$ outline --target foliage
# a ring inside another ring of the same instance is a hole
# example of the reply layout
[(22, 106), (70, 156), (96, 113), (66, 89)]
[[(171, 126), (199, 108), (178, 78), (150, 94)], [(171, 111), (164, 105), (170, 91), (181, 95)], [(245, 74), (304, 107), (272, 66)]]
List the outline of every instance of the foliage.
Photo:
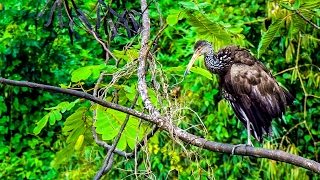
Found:
[[(282, 150), (319, 161), (320, 127), (316, 124), (320, 116), (320, 71), (319, 32), (296, 13), (296, 9), (305, 17), (319, 26), (320, 19), (319, 1), (248, 1), (186, 1), (174, 3), (161, 0), (157, 2), (151, 2), (149, 7), (152, 20), (151, 39), (161, 30), (162, 18), (169, 25), (161, 34), (154, 59), (155, 68), (150, 65), (147, 79), (152, 103), (173, 118), (176, 124), (187, 131), (214, 141), (234, 144), (245, 143), (247, 136), (245, 130), (223, 98), (219, 89), (217, 77), (212, 75), (205, 69), (202, 61), (194, 67), (184, 81), (180, 82), (186, 65), (193, 52), (193, 44), (198, 39), (206, 39), (213, 42), (215, 50), (231, 43), (250, 49), (273, 73), (278, 81), (291, 92), (297, 99), (282, 120), (275, 120), (273, 125), (275, 136), (267, 140), (263, 147)], [(74, 27), (70, 36), (70, 28), (58, 28), (59, 24), (68, 22), (67, 16), (57, 16), (58, 20), (49, 10), (45, 10), (41, 18), (35, 19), (46, 1), (35, 0), (29, 1), (18, 1), (14, 0), (0, 5), (6, 9), (0, 11), (0, 73), (2, 77), (18, 80), (26, 80), (91, 92), (101, 73), (105, 75), (97, 93), (105, 100), (129, 107), (137, 94), (136, 60), (139, 50), (139, 41), (134, 33), (130, 35), (131, 29), (135, 29), (139, 24), (139, 16), (133, 17), (133, 10), (141, 8), (139, 3), (119, 1), (103, 6), (98, 6), (92, 1), (76, 1), (84, 12), (76, 13), (74, 9), (70, 12), (82, 26)], [(126, 117), (125, 113), (90, 104), (86, 101), (29, 89), (0, 85), (0, 110), (1, 147), (0, 154), (2, 171), (0, 177), (26, 179), (91, 179), (103, 162), (105, 151), (96, 145), (91, 134), (92, 124), (96, 129), (99, 138), (111, 145)], [(104, 179), (132, 178), (175, 179), (236, 179), (240, 177), (248, 179), (320, 179), (317, 175), (303, 169), (270, 160), (233, 156), (211, 152), (172, 140), (169, 133), (157, 132), (140, 151), (135, 159), (128, 159), (115, 155), (115, 163), (112, 169)], [(130, 152), (135, 146), (150, 129), (151, 125), (129, 116), (129, 121), (116, 148)], [(91, 34), (83, 30), (99, 24), (99, 12), (107, 9), (112, 13), (105, 16), (115, 24), (121, 23), (116, 30), (112, 29), (112, 23), (104, 24), (104, 29), (95, 29), (100, 38), (105, 40), (114, 57), (106, 65), (106, 54)], [(134, 108), (139, 111), (145, 110), (139, 97)], [(158, 86), (152, 77), (158, 73)], [(122, 12), (130, 21), (118, 16)], [(71, 40), (72, 36), (79, 38), (75, 41)], [(36, 8), (34, 4), (43, 4)]]

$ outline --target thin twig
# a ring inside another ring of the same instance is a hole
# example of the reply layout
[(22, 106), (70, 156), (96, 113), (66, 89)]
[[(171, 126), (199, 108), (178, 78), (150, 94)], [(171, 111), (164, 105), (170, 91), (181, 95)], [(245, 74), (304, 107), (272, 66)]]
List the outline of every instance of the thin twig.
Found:
[(311, 25), (317, 29), (320, 30), (320, 27), (315, 24), (304, 16), (297, 10), (296, 11), (296, 12), (300, 17), (306, 21)]
[(92, 30), (90, 32), (94, 37), (103, 47), (103, 49), (106, 51), (106, 65), (108, 60), (108, 55), (107, 54), (108, 54), (112, 57), (117, 61), (118, 61), (118, 60), (111, 52), (101, 40), (97, 37), (95, 32)]

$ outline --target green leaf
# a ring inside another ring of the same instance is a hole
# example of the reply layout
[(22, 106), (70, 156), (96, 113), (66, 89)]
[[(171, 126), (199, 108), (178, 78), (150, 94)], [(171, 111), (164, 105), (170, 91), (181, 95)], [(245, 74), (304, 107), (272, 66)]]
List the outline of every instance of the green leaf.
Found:
[(128, 146), (132, 149), (134, 149), (136, 144), (137, 128), (136, 130), (135, 126), (130, 126), (128, 125), (125, 130), (126, 130), (126, 139)]
[(92, 73), (92, 78), (94, 79), (98, 79), (100, 75), (100, 69), (97, 67), (95, 67), (91, 69)]
[(39, 134), (46, 124), (47, 124), (48, 120), (48, 115), (46, 115), (36, 124), (38, 125), (34, 128), (33, 133), (37, 134), (35, 135)]
[[(108, 112), (101, 109), (98, 109), (97, 112), (97, 120), (94, 125), (95, 125), (97, 133), (102, 134), (102, 139), (105, 140), (110, 140), (114, 138), (117, 134), (117, 133), (120, 129), (120, 127), (122, 123), (121, 121), (119, 122)], [(109, 108), (108, 111), (110, 110)]]
[(65, 105), (65, 109), (60, 110), (63, 112), (64, 112), (64, 110), (68, 111), (72, 109), (75, 105), (75, 104), (79, 102), (80, 99), (79, 99), (75, 100), (76, 101), (69, 103), (66, 107)]
[(212, 21), (207, 18), (204, 14), (198, 13), (197, 16), (188, 13), (187, 20), (192, 26), (196, 28), (196, 31), (199, 37), (203, 39), (207, 39), (207, 40), (215, 42), (215, 47), (217, 43), (217, 45), (221, 46), (225, 45), (229, 45), (231, 42), (231, 38), (224, 28), (217, 23)]
[(82, 121), (75, 121), (75, 122), (67, 126), (64, 126), (62, 129), (63, 132), (68, 132), (74, 129), (80, 128), (79, 127), (84, 125), (84, 122)]
[(83, 144), (84, 139), (84, 135), (82, 133), (78, 138), (74, 147), (75, 150), (78, 151), (80, 150)]
[(91, 69), (92, 68), (88, 66), (86, 67), (82, 67), (72, 72), (71, 77), (72, 75), (71, 80), (73, 82), (77, 82), (83, 80), (85, 80), (89, 78), (92, 72)]
[(291, 4), (288, 2), (280, 2), (280, 5), (285, 8), (289, 10), (294, 11), (298, 9), (299, 9), (300, 5), (300, 0), (295, 0), (294, 4), (293, 5), (292, 7)]
[(56, 156), (54, 160), (51, 165), (54, 167), (58, 167), (59, 165), (65, 161), (67, 161), (71, 156), (74, 151), (73, 152), (74, 148), (73, 150), (74, 145), (72, 144), (68, 144), (68, 146), (64, 149), (59, 152)]
[(112, 65), (108, 65), (106, 66), (102, 69), (106, 71), (106, 73), (111, 74), (112, 74), (118, 71), (120, 69)]
[(79, 126), (79, 128), (73, 129), (73, 130), (69, 135), (66, 141), (68, 143), (74, 142), (75, 143), (78, 138), (81, 134), (84, 134), (85, 130), (86, 130), (84, 126)]
[(116, 147), (121, 150), (125, 150), (127, 143), (126, 139), (123, 134), (120, 138)]
[(304, 138), (307, 144), (309, 142), (311, 138), (310, 135), (305, 135)]
[(207, 78), (211, 80), (212, 80), (212, 74), (207, 70), (200, 67), (192, 67), (191, 70), (191, 72), (198, 74)]
[(313, 154), (315, 150), (313, 146), (309, 145), (308, 148), (308, 150), (312, 152)]
[(193, 2), (179, 2), (179, 4), (183, 6), (185, 8), (189, 10), (194, 10), (198, 11), (199, 9), (197, 5)]
[(126, 141), (129, 147), (129, 148), (134, 149), (136, 143), (137, 135), (138, 137), (139, 135), (138, 140), (141, 140), (145, 133), (145, 129), (143, 125), (139, 126), (141, 127), (139, 128), (138, 129), (139, 123), (138, 119), (134, 117), (130, 117), (130, 118), (126, 127), (124, 131), (124, 136), (126, 137)]
[(59, 103), (56, 107), (60, 109), (61, 109), (68, 105), (70, 103), (68, 101), (64, 101), (64, 102)]
[(64, 123), (64, 126), (67, 126), (72, 124), (76, 122), (77, 121), (82, 121), (82, 117), (84, 116), (86, 111), (87, 111), (87, 108), (83, 107), (78, 108), (73, 114), (72, 114), (68, 117)]
[(54, 113), (51, 112), (49, 115), (49, 123), (50, 125), (54, 125), (56, 121), (56, 119)]
[(320, 5), (320, 1), (318, 0), (316, 1), (307, 1), (302, 4), (300, 8), (311, 9), (319, 9)]
[(178, 10), (174, 9), (173, 9), (169, 11), (169, 14), (166, 19), (167, 23), (171, 26), (175, 25), (176, 23), (184, 17), (185, 13), (185, 11)]
[(293, 10), (295, 10), (299, 9), (300, 5), (300, 0), (295, 0), (293, 7)]
[(268, 47), (274, 38), (278, 30), (280, 29), (281, 25), (281, 23), (286, 19), (278, 19), (273, 23), (271, 24), (267, 31), (262, 37), (259, 43), (258, 50), (258, 57), (261, 57), (261, 55)]
[(55, 119), (59, 121), (60, 120), (62, 119), (62, 115), (59, 111), (55, 111), (54, 113)]
[[(139, 50), (134, 48), (131, 48), (125, 51), (114, 50), (113, 53), (118, 59), (123, 59), (123, 60), (131, 62), (132, 61), (138, 58), (139, 54)], [(100, 65), (100, 67), (107, 67), (105, 66), (107, 65), (104, 64)]]
[(280, 2), (280, 5), (285, 8), (289, 10), (294, 10), (293, 7), (291, 7), (289, 2)]
[[(123, 122), (126, 117), (126, 114), (112, 109), (107, 109), (107, 111), (101, 109), (97, 109), (97, 120), (95, 123), (96, 131), (97, 133), (102, 135), (102, 139), (105, 140), (111, 140), (115, 138), (117, 136), (121, 126), (122, 126)], [(130, 116), (129, 120), (122, 134), (118, 143), (117, 148), (123, 150), (125, 149), (127, 145), (132, 149), (134, 149), (136, 142), (136, 136), (139, 135), (140, 139), (142, 138), (143, 134), (144, 133), (142, 129), (144, 129), (142, 125), (141, 124), (140, 131), (140, 132), (136, 131), (138, 130), (139, 121), (135, 118), (131, 116)]]
[(230, 27), (232, 28), (228, 28), (228, 31), (232, 32), (234, 34), (240, 34), (243, 30), (243, 28), (239, 27)]

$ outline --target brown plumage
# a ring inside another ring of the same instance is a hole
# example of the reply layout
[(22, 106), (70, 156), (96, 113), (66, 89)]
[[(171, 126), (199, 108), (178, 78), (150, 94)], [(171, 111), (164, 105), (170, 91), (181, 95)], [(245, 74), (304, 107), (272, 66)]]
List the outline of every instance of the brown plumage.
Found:
[(271, 122), (273, 118), (282, 118), (288, 104), (292, 104), (294, 99), (292, 95), (278, 84), (276, 80), (264, 64), (251, 55), (249, 51), (243, 48), (236, 46), (228, 46), (219, 50), (217, 53), (214, 53), (211, 43), (204, 41), (198, 41), (194, 47), (194, 54), (185, 72), (185, 76), (199, 55), (205, 55), (205, 65), (210, 72), (218, 75), (220, 80), (219, 82), (224, 98), (229, 102), (238, 118), (248, 130), (248, 145), (252, 145), (250, 138), (250, 134), (254, 136), (255, 139), (261, 143), (263, 143), (263, 134), (272, 135), (272, 131)]

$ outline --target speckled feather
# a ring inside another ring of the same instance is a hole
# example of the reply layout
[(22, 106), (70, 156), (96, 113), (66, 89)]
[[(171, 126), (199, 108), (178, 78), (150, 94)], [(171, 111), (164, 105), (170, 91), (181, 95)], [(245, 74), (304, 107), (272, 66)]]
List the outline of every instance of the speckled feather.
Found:
[(290, 93), (279, 85), (276, 80), (262, 62), (258, 61), (255, 57), (251, 55), (249, 51), (243, 48), (236, 46), (228, 46), (219, 50), (217, 53), (214, 53), (212, 46), (208, 41), (198, 41), (195, 45), (195, 50), (205, 47), (207, 48), (201, 52), (205, 55), (205, 65), (209, 71), (219, 76), (222, 92), (225, 98), (231, 105), (235, 113), (240, 120), (246, 127), (247, 119), (250, 121), (251, 136), (252, 134), (258, 142), (263, 143), (263, 134), (272, 135), (271, 122), (273, 118), (282, 118), (282, 116), (286, 110), (286, 106), (293, 103), (294, 98)]

